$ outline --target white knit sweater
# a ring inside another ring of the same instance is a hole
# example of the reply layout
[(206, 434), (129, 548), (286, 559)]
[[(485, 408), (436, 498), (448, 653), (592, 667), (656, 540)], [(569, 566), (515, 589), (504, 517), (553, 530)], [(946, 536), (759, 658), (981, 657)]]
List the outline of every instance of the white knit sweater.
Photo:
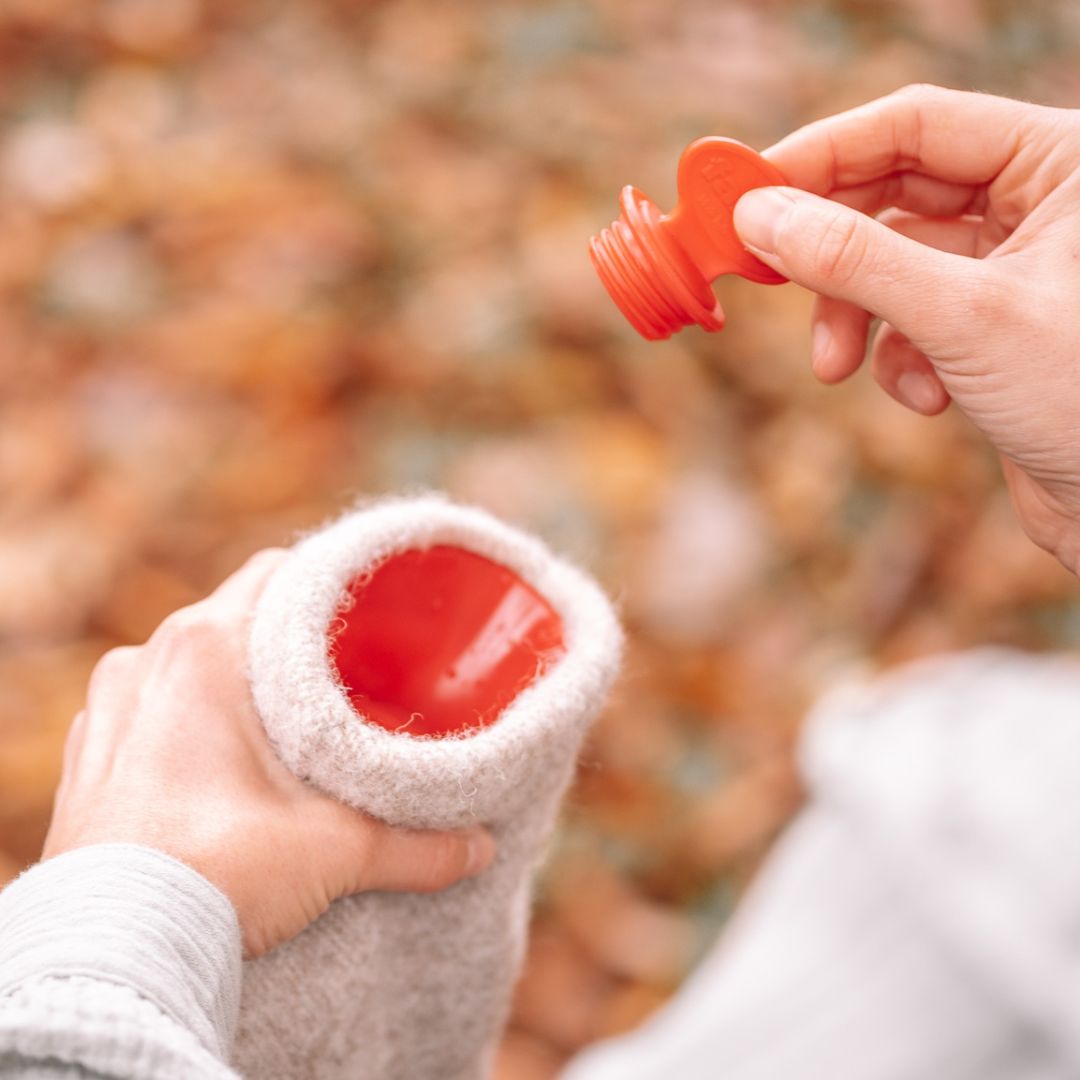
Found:
[(0, 1076), (76, 1077), (81, 1076), (222, 1080), (237, 1077), (226, 1064), (237, 1020), (240, 993), (241, 939), (235, 913), (228, 899), (195, 871), (158, 851), (117, 843), (79, 849), (37, 865), (0, 892)]

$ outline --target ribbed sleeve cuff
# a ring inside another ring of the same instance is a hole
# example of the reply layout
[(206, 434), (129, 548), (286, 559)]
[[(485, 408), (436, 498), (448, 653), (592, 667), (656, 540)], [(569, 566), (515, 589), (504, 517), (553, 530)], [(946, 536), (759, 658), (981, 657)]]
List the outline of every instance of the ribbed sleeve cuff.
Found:
[(156, 850), (128, 844), (106, 844), (77, 849), (34, 866), (0, 893), (0, 997), (30, 982), (48, 978), (85, 977), (129, 987), (199, 1039), (210, 1052), (227, 1061), (237, 1019), (241, 972), (241, 938), (235, 910), (223, 893), (190, 867)]

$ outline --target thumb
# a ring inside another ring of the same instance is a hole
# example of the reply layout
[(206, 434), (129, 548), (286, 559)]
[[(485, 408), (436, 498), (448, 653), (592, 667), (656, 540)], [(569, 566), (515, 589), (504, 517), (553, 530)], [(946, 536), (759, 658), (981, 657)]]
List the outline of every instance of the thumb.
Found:
[(739, 199), (734, 212), (735, 229), (745, 246), (762, 261), (798, 283), (822, 295), (848, 301), (884, 319), (910, 337), (921, 341), (947, 331), (957, 309), (957, 292), (980, 275), (981, 261), (943, 252), (914, 241), (870, 217), (844, 205), (795, 188), (771, 187), (750, 190)]
[(378, 824), (373, 839), (363, 888), (397, 891), (430, 892), (439, 891), (465, 878), (476, 876), (488, 868), (495, 856), (495, 842), (484, 828), (443, 832), (406, 830)]
[(327, 808), (326, 843), (317, 846), (334, 865), (324, 868), (328, 880), (333, 883), (332, 892), (336, 897), (371, 890), (426, 892), (439, 891), (487, 869), (495, 856), (495, 841), (487, 830), (480, 828), (445, 831), (413, 830), (393, 827), (338, 803), (331, 803)]

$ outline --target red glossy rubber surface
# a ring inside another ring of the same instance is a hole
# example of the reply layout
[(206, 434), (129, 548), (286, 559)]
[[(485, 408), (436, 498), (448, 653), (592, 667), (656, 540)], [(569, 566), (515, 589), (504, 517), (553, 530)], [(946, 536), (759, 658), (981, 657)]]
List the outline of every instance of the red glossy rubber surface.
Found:
[(351, 603), (339, 611), (330, 629), (330, 659), (359, 716), (394, 732), (433, 737), (463, 733), (491, 725), (514, 698), (565, 652), (562, 620), (544, 598), (506, 567), (462, 548), (443, 545), (396, 554), (350, 586)]
[(630, 186), (623, 189), (620, 198), (621, 218), (590, 241), (590, 255), (601, 281), (626, 318), (643, 336), (651, 340), (666, 338), (684, 326), (696, 324), (713, 333), (724, 326), (724, 314), (709, 284), (721, 274), (734, 273), (759, 283), (776, 284), (787, 280), (746, 251), (737, 237), (731, 215), (740, 196), (752, 188), (786, 183), (779, 171), (749, 147), (730, 139), (713, 137), (697, 140), (684, 151), (678, 167), (678, 205), (665, 217), (648, 198)]

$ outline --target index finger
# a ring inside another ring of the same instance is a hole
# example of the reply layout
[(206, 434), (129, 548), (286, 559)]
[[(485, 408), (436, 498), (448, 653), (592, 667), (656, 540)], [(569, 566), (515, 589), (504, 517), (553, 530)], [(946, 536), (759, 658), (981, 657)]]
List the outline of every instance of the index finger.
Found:
[(1000, 97), (922, 85), (910, 87), (834, 116), (811, 123), (781, 140), (764, 154), (794, 186), (821, 195), (862, 184), (899, 171), (914, 171), (951, 183), (969, 185), (989, 183), (1010, 163), (1022, 145), (1025, 125), (1030, 125), (1031, 113), (1042, 108)]

